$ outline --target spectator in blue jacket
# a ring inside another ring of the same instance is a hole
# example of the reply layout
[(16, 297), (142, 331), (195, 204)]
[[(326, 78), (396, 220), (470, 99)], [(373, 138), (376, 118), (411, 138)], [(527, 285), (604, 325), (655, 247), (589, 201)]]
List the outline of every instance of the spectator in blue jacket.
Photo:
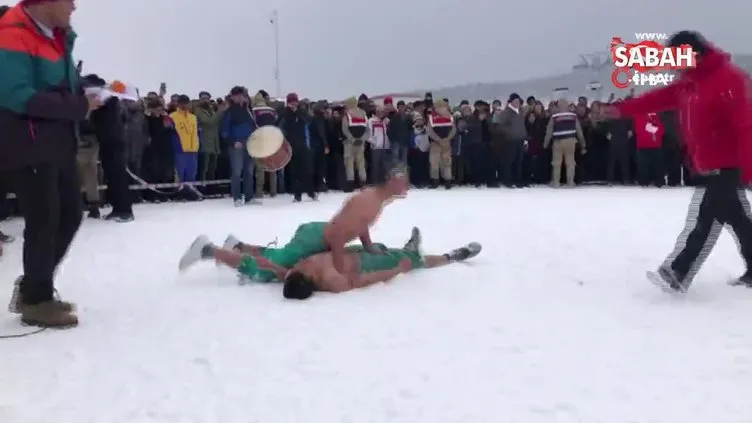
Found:
[(231, 193), (236, 207), (241, 205), (261, 202), (254, 197), (254, 161), (247, 152), (246, 141), (256, 128), (252, 114), (248, 106), (248, 98), (244, 87), (235, 86), (230, 93), (230, 105), (225, 113), (222, 123), (221, 130), (223, 141), (227, 145), (231, 174)]

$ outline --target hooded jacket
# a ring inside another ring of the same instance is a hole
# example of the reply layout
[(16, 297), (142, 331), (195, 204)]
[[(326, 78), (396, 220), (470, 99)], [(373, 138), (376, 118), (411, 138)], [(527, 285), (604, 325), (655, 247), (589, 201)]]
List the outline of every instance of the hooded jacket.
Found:
[(45, 36), (20, 4), (6, 10), (0, 18), (0, 67), (2, 74), (0, 81), (0, 151), (0, 169), (7, 170), (47, 163), (54, 163), (75, 158), (78, 142), (78, 122), (83, 121), (88, 113), (88, 103), (80, 87), (78, 74), (71, 56), (76, 36), (72, 31), (55, 30), (52, 38)]
[(724, 168), (735, 168), (740, 169), (744, 183), (752, 181), (752, 112), (750, 105), (749, 77), (742, 70), (732, 63), (729, 55), (708, 43), (705, 54), (698, 62), (696, 67), (687, 70), (669, 85), (615, 105), (615, 109), (624, 116), (634, 116), (646, 113), (655, 113), (672, 109), (677, 109), (679, 135), (685, 143), (687, 152), (696, 170), (701, 173)]

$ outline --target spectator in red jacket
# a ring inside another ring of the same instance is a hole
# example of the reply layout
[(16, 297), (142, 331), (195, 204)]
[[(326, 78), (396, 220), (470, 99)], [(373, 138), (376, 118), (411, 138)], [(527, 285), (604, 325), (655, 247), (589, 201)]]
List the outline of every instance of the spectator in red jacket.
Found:
[(723, 225), (729, 225), (736, 236), (747, 270), (735, 283), (752, 287), (752, 221), (750, 217), (750, 205), (742, 184), (752, 181), (752, 107), (748, 75), (731, 62), (730, 56), (709, 43), (697, 32), (682, 31), (673, 35), (669, 41), (669, 47), (689, 45), (696, 54), (696, 67), (686, 70), (669, 85), (613, 106), (608, 111), (613, 116), (634, 116), (674, 109), (678, 112), (678, 126), (695, 170), (703, 177), (702, 187), (696, 189), (687, 215), (687, 228), (679, 237), (674, 250), (656, 272), (647, 274), (651, 280), (666, 290), (682, 292), (687, 290), (694, 276), (717, 240)]
[(634, 129), (636, 141), (637, 153), (636, 161), (637, 167), (637, 180), (640, 185), (646, 187), (653, 183), (656, 187), (662, 187), (665, 183), (665, 176), (663, 163), (662, 144), (663, 137), (665, 133), (665, 128), (658, 115), (654, 113), (648, 113), (635, 116), (634, 121)]

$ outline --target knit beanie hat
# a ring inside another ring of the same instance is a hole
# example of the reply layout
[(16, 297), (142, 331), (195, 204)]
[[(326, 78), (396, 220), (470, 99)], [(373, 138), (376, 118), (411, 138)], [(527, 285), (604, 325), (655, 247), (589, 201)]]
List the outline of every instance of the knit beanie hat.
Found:
[(258, 92), (253, 98), (252, 101), (252, 105), (253, 107), (257, 107), (266, 106), (266, 102), (264, 97), (262, 93)]
[(357, 107), (358, 107), (358, 99), (355, 97), (349, 97), (343, 102), (346, 107), (353, 109)]

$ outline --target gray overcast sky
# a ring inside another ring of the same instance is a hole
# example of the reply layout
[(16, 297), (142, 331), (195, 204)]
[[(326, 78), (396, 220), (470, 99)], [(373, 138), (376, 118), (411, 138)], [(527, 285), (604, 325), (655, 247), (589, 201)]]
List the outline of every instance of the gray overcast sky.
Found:
[(282, 92), (296, 91), (301, 97), (339, 99), (364, 92), (369, 95), (474, 82), (510, 81), (564, 72), (576, 62), (577, 54), (606, 48), (611, 36), (633, 37), (633, 32), (670, 32), (680, 29), (697, 29), (726, 50), (749, 53), (751, 3), (747, 0), (569, 0), (565, 1), (451, 0), (276, 0), (127, 0), (80, 1), (73, 21), (79, 36), (75, 57), (84, 61), (84, 73), (99, 73), (104, 79), (119, 79), (135, 84), (143, 92), (156, 89), (161, 81), (168, 82), (168, 93), (184, 93), (194, 96), (204, 88), (216, 96), (224, 95), (233, 85), (243, 85), (252, 90), (263, 88), (275, 96), (273, 26), (268, 22), (274, 8), (279, 11)]

